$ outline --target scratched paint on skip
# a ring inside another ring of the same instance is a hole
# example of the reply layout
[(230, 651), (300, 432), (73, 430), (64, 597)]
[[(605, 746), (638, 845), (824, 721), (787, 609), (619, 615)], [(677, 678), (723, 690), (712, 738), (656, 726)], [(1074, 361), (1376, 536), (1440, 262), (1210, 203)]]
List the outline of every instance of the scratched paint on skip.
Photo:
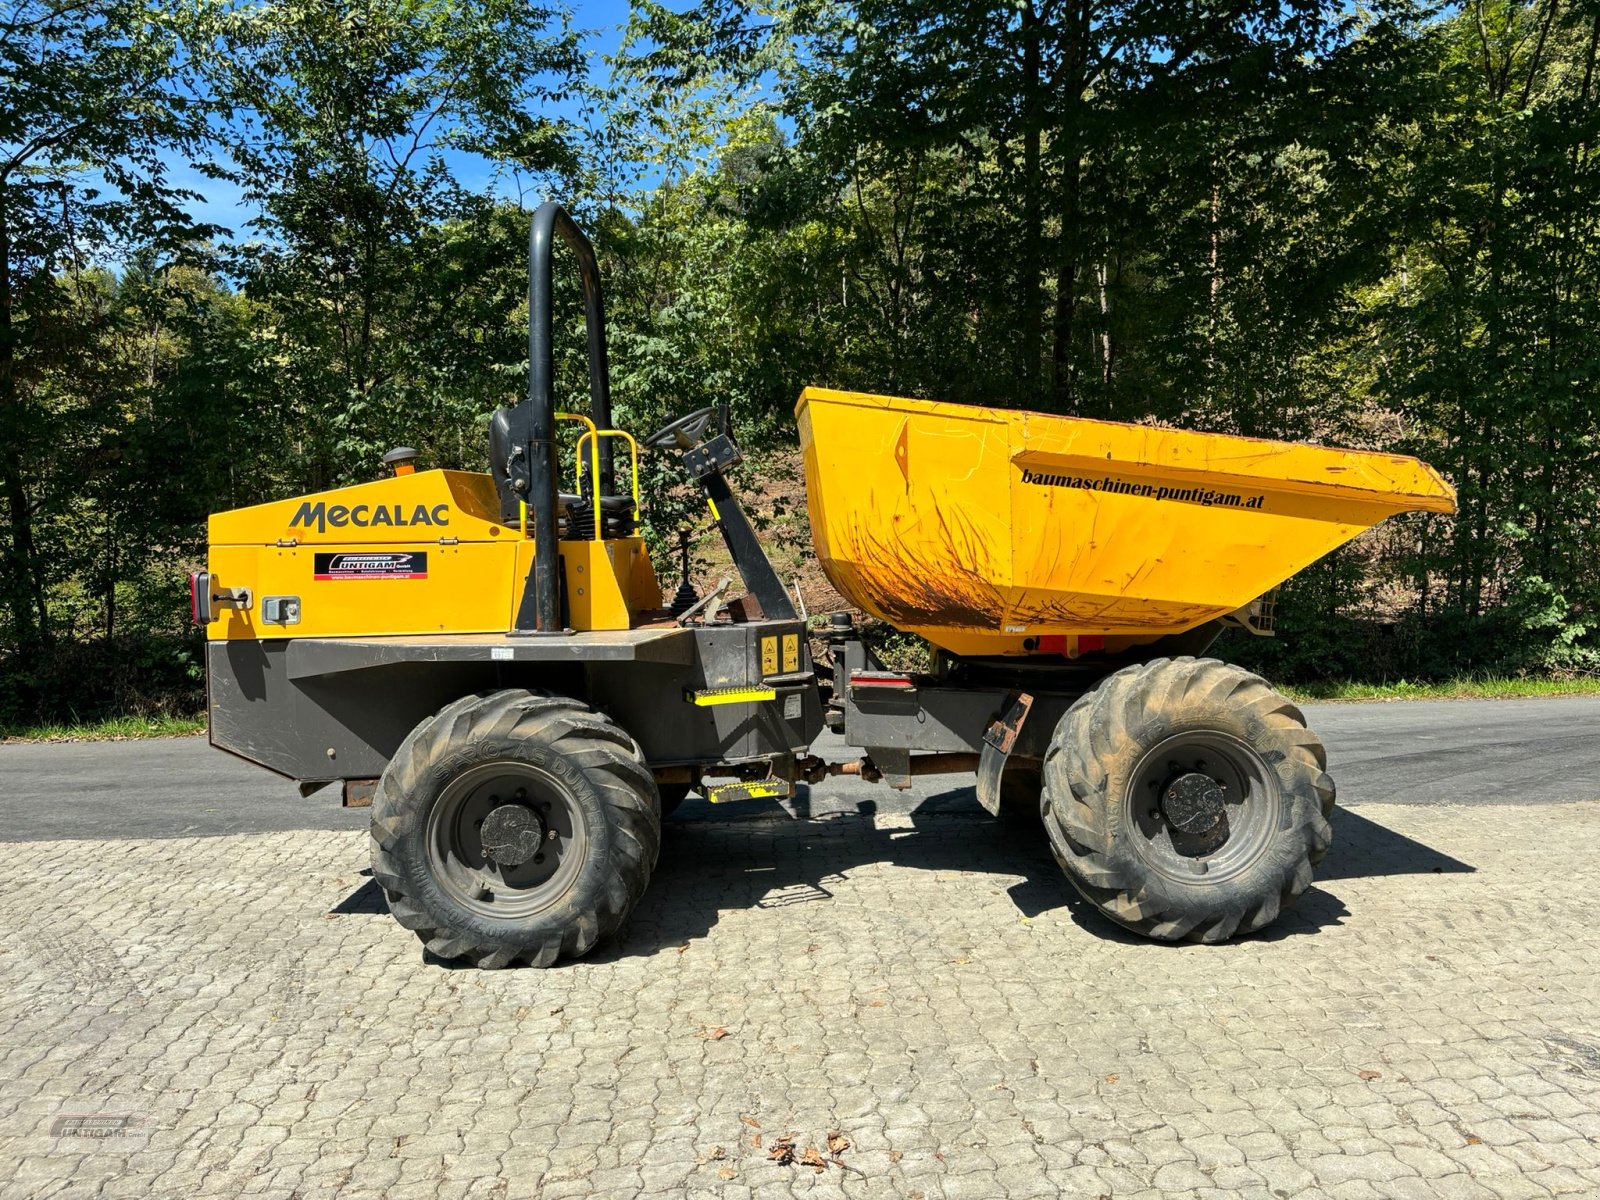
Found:
[[(1425, 469), (1407, 460), (1142, 426), (1129, 426), (883, 398), (812, 394), (807, 452), (814, 521), (828, 528), (816, 541), (829, 575), (860, 606), (961, 654), (1021, 652), (1022, 638), (1004, 627), (1026, 623), (1031, 631), (1172, 633), (1234, 608), (1393, 512), (1448, 503), (1448, 489)], [(1054, 474), (1108, 473), (1186, 488), (1210, 474), (1222, 491), (1266, 495), (1266, 508), (1197, 503), (1157, 503), (1124, 489), (1025, 485), (1020, 479), (1025, 465)]]

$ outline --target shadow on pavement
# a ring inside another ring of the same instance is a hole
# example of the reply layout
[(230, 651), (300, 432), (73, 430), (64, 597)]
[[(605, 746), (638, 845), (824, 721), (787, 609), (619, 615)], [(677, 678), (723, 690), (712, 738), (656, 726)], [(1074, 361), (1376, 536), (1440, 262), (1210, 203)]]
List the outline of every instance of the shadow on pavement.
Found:
[[(675, 949), (705, 935), (726, 911), (831, 902), (834, 887), (853, 870), (880, 863), (924, 871), (1021, 876), (1006, 892), (1019, 914), (1030, 919), (1064, 908), (1072, 921), (1095, 936), (1159, 951), (1160, 946), (1122, 929), (1078, 895), (1050, 854), (1042, 828), (1023, 822), (995, 820), (978, 806), (970, 787), (950, 790), (924, 799), (909, 813), (910, 827), (878, 827), (874, 799), (812, 815), (804, 795), (792, 812), (773, 802), (755, 801), (717, 807), (691, 801), (664, 825), (662, 851), (654, 877), (624, 936), (588, 957), (599, 962)], [(1335, 844), (1316, 874), (1321, 882), (1372, 876), (1471, 871), (1475, 868), (1354, 812), (1339, 809), (1334, 816)], [(1287, 914), (1256, 937), (1272, 941), (1307, 934), (1341, 922), (1349, 911), (1337, 897), (1313, 885)], [(380, 888), (369, 878), (330, 911), (343, 914), (379, 914), (388, 911)]]
[(1475, 867), (1415, 840), (1393, 831), (1353, 810), (1336, 807), (1332, 820), (1334, 842), (1327, 856), (1317, 869), (1317, 877), (1320, 881), (1431, 873), (1472, 873)]
[(385, 914), (389, 911), (387, 902), (381, 887), (370, 877), (371, 871), (369, 867), (360, 873), (367, 877), (365, 881), (330, 910), (331, 913), (343, 915), (362, 915)]

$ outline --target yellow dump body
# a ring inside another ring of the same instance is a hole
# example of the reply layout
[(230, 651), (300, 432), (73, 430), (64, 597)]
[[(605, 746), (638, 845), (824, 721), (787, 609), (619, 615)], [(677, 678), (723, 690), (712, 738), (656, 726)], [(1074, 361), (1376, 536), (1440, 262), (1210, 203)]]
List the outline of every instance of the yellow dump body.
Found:
[(797, 408), (814, 544), (829, 579), (853, 604), (960, 655), (1025, 654), (1047, 647), (1070, 653), (1104, 642), (1109, 649), (1180, 632), (1238, 610), (1320, 557), (1391, 515), (1409, 511), (1454, 512), (1454, 491), (1427, 465), (1408, 457), (812, 388), (802, 393)]

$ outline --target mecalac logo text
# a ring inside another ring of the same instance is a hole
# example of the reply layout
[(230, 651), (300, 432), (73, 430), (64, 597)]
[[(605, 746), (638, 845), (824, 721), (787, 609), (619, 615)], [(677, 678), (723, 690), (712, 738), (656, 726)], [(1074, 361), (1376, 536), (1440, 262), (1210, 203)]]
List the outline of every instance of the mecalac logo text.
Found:
[(313, 524), (320, 533), (330, 528), (359, 527), (447, 526), (449, 522), (449, 508), (444, 503), (430, 506), (415, 504), (408, 513), (402, 504), (381, 505), (359, 504), (352, 506), (305, 501), (301, 503), (290, 522), (290, 527), (310, 528)]

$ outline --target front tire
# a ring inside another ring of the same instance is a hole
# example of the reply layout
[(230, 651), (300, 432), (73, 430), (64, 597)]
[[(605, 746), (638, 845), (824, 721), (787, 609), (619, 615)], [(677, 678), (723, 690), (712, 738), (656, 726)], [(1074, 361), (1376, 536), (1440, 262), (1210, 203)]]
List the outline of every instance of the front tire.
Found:
[(1335, 796), (1323, 746), (1308, 730), (1300, 710), (1252, 673), (1217, 660), (1182, 658), (1124, 668), (1074, 704), (1057, 727), (1045, 760), (1044, 820), (1054, 854), (1079, 892), (1117, 923), (1157, 940), (1218, 942), (1271, 924), (1311, 883), (1314, 867), (1332, 843), (1328, 818)]
[(374, 878), (385, 889), (392, 913), (438, 957), (492, 969), (522, 962), (542, 967), (585, 954), (621, 926), (646, 888), (660, 845), (660, 807), (655, 783), (633, 738), (605, 716), (570, 698), (516, 689), (459, 699), (417, 727), (389, 762), (373, 801), (371, 855)]

